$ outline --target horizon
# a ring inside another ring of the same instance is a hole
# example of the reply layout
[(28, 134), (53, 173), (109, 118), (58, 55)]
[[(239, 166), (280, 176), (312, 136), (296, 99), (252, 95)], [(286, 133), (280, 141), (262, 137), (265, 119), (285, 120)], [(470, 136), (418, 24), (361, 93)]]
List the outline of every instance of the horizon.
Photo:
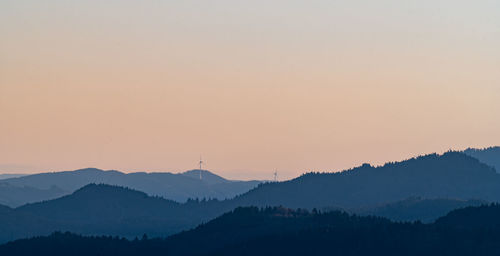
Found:
[(500, 144), (500, 63), (500, 2), (496, 1), (331, 1), (248, 1), (231, 0), (166, 2), (148, 1), (23, 1), (7, 0), (0, 3), (0, 107), (0, 172), (38, 172), (46, 170), (73, 170), (85, 166), (132, 171), (153, 170), (175, 172), (195, 165), (200, 153), (207, 161), (206, 166), (224, 177), (239, 179), (260, 179), (271, 177), (276, 168), (283, 179), (299, 176), (305, 171), (338, 171), (367, 162), (376, 165), (421, 154), (471, 147), (482, 148)]

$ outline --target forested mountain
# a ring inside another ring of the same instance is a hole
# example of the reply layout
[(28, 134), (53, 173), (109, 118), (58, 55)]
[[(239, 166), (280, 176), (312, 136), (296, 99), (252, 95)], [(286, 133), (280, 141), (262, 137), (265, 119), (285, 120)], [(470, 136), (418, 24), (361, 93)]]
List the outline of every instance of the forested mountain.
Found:
[(459, 152), (448, 152), (442, 155), (433, 154), (410, 159), (402, 162), (388, 163), (380, 167), (374, 167), (367, 164), (350, 170), (336, 173), (309, 173), (292, 180), (278, 183), (266, 183), (234, 199), (238, 206), (264, 206), (268, 205), (275, 206), (280, 205), (291, 208), (318, 208), (331, 207), (348, 208), (373, 207), (392, 202), (404, 200), (411, 197), (435, 198), (472, 199), (477, 199), (489, 201), (500, 201), (500, 175), (491, 167), (470, 156)]
[[(234, 181), (225, 179), (210, 172), (205, 170), (194, 170), (179, 174), (167, 173), (149, 173), (139, 172), (126, 174), (118, 171), (105, 171), (93, 168), (72, 171), (43, 173), (14, 178), (5, 179), (0, 182), (6, 186), (11, 190), (15, 190), (20, 192), (14, 193), (0, 189), (0, 203), (14, 207), (28, 203), (52, 199), (60, 196), (69, 194), (78, 189), (90, 183), (115, 185), (127, 187), (142, 191), (153, 196), (161, 196), (168, 199), (180, 202), (184, 202), (189, 198), (212, 198), (223, 199), (230, 198), (248, 191), (260, 183), (260, 181)], [(40, 191), (40, 193), (32, 193), (36, 190)]]
[(183, 204), (157, 197), (152, 197), (142, 192), (115, 186), (90, 184), (76, 191), (72, 194), (53, 200), (25, 205), (14, 209), (9, 208), (5, 211), (0, 210), (0, 242), (36, 235), (46, 235), (58, 230), (67, 231), (90, 235), (95, 234), (117, 235), (127, 237), (131, 237), (146, 233), (152, 236), (166, 236), (197, 225), (211, 219), (228, 210), (214, 200), (204, 201), (191, 200)]
[(483, 149), (478, 149), (470, 148), (465, 150), (464, 153), (478, 159), (478, 160), (495, 168), (497, 172), (500, 172), (500, 147), (496, 146), (498, 147), (491, 147)]
[(499, 205), (490, 205), (454, 211), (433, 224), (411, 223), (395, 223), (383, 218), (355, 216), (340, 212), (321, 213), (316, 211), (292, 210), (280, 207), (260, 209), (254, 207), (238, 208), (192, 230), (184, 232), (165, 239), (149, 239), (145, 236), (138, 240), (128, 240), (110, 237), (84, 237), (67, 233), (56, 233), (49, 236), (20, 240), (0, 246), (0, 255), (49, 255), (53, 256), (66, 255), (201, 255), (356, 255), (420, 255), (458, 256), (465, 255), (500, 255), (500, 225), (476, 225), (478, 220), (482, 223), (498, 223)]

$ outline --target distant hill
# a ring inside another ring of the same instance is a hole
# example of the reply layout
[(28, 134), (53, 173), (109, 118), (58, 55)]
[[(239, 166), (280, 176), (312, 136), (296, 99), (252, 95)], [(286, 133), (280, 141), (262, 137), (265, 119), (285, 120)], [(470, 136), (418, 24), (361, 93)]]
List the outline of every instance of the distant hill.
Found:
[(38, 202), (39, 201), (54, 199), (62, 196), (68, 193), (67, 192), (55, 186), (50, 187), (45, 189), (41, 189), (27, 186), (17, 186), (4, 182), (0, 179), (0, 204), (5, 205), (12, 207), (16, 207), (26, 203)]
[(146, 256), (161, 255), (182, 256), (207, 255), (261, 255), (265, 256), (284, 255), (350, 255), (354, 256), (369, 255), (382, 255), (392, 256), (403, 255), (414, 256), (427, 255), (431, 256), (500, 255), (500, 226), (496, 225), (491, 226), (473, 225), (473, 229), (462, 227), (479, 220), (483, 223), (497, 223), (500, 206), (492, 205), (454, 211), (433, 224), (411, 223), (395, 223), (383, 218), (355, 216), (340, 212), (321, 213), (295, 210), (279, 207), (261, 209), (254, 207), (238, 208), (192, 230), (184, 232), (165, 239), (149, 239), (145, 236), (138, 240), (131, 241), (110, 237), (84, 237), (68, 233), (55, 233), (50, 236), (19, 240), (0, 246), (0, 255), (49, 255), (53, 256), (72, 255), (142, 255)]
[(476, 158), (482, 162), (495, 168), (497, 172), (500, 172), (500, 147), (496, 146), (498, 147), (491, 147), (483, 149), (476, 149), (470, 148), (465, 150), (464, 153), (473, 157)]
[(388, 219), (396, 221), (421, 221), (427, 223), (433, 222), (437, 219), (446, 215), (450, 212), (457, 209), (473, 206), (479, 206), (489, 204), (485, 201), (479, 200), (438, 199), (425, 199), (417, 197), (413, 197), (406, 200), (395, 202), (372, 208), (351, 210), (350, 212), (362, 215), (370, 215), (388, 218)]
[[(161, 196), (168, 199), (180, 202), (184, 202), (189, 198), (212, 198), (223, 199), (230, 198), (248, 191), (258, 185), (261, 181), (238, 181), (228, 180), (202, 169), (202, 179), (199, 178), (200, 170), (194, 170), (179, 174), (167, 173), (149, 173), (139, 172), (126, 174), (121, 172), (112, 170), (108, 171), (93, 168), (81, 169), (81, 170), (36, 174), (15, 178), (4, 179), (0, 182), (10, 185), (11, 189), (15, 189), (26, 196), (15, 196), (11, 193), (7, 192), (3, 193), (0, 188), (0, 203), (15, 207), (24, 204), (43, 200), (47, 200), (55, 198), (53, 193), (42, 192), (30, 198), (31, 192), (37, 189), (41, 191), (49, 190), (55, 187), (59, 189), (56, 197), (69, 194), (78, 189), (90, 183), (100, 183), (127, 187), (139, 190), (154, 196)], [(9, 198), (4, 200), (1, 198)]]
[(26, 174), (0, 174), (0, 180), (11, 178), (22, 177), (22, 176), (26, 176)]
[(89, 184), (69, 195), (53, 200), (37, 203), (29, 204), (13, 209), (6, 207), (0, 208), (0, 242), (36, 235), (46, 235), (58, 230), (63, 231), (69, 231), (91, 235), (117, 235), (127, 237), (132, 237), (146, 233), (152, 236), (167, 236), (209, 220), (228, 210), (219, 205), (214, 209), (215, 200), (203, 201), (192, 200), (183, 204), (157, 197), (151, 197), (145, 193), (117, 186)]

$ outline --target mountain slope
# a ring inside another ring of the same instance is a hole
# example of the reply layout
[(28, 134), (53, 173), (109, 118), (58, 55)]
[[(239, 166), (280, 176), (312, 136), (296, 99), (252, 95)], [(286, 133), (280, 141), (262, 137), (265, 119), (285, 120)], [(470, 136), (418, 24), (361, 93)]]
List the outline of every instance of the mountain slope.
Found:
[[(208, 171), (203, 170), (202, 180), (199, 179), (199, 170), (195, 170), (179, 174), (165, 173), (149, 173), (139, 172), (126, 174), (118, 171), (105, 171), (93, 168), (88, 168), (74, 171), (70, 171), (49, 173), (43, 173), (2, 180), (2, 182), (8, 184), (21, 190), (26, 187), (42, 190), (47, 190), (54, 187), (60, 188), (61, 192), (57, 194), (59, 196), (66, 195), (90, 183), (100, 183), (128, 187), (145, 192), (150, 195), (163, 197), (174, 201), (183, 202), (190, 198), (212, 198), (223, 199), (230, 198), (248, 191), (260, 183), (259, 181), (235, 181), (227, 180)], [(45, 193), (40, 193), (35, 197), (16, 197), (9, 201), (5, 200), (0, 202), (14, 207), (26, 203), (42, 200), (54, 199), (54, 197), (48, 195), (44, 197)], [(0, 189), (0, 198), (9, 196), (7, 192), (3, 194)]]
[(478, 159), (480, 161), (495, 168), (497, 172), (500, 172), (500, 147), (496, 146), (498, 147), (491, 147), (483, 149), (476, 149), (470, 148), (465, 150), (464, 153)]

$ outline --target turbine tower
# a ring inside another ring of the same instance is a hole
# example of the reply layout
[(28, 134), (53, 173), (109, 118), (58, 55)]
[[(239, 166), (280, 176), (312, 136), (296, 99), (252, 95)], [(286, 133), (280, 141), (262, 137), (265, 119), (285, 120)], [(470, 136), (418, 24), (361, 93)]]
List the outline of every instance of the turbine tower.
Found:
[(275, 169), (274, 176), (274, 182), (277, 182), (277, 178), (278, 174), (277, 169)]
[(204, 163), (200, 154), (199, 167), (199, 177), (201, 181), (202, 178), (202, 166)]

